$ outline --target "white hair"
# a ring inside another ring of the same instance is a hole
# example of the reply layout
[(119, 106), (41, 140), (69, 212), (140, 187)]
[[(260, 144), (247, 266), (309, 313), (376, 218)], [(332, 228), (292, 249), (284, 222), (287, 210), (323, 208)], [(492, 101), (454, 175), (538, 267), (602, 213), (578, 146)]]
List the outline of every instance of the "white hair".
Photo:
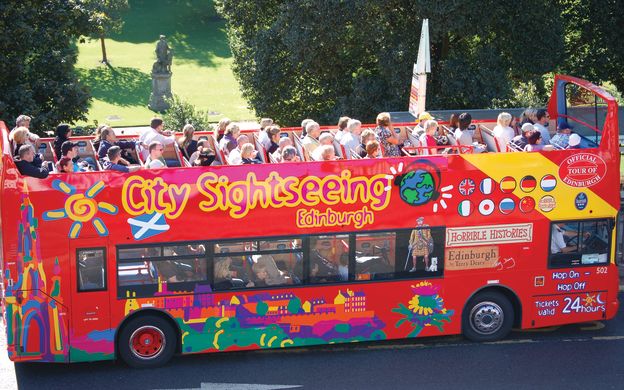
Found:
[(437, 128), (438, 126), (438, 122), (434, 120), (427, 120), (424, 126), (425, 130), (435, 127)]
[(509, 123), (510, 125), (512, 119), (512, 115), (506, 112), (501, 112), (498, 116), (497, 120), (497, 124), (503, 127), (509, 126)]
[(361, 126), (361, 121), (360, 121), (356, 119), (349, 119), (349, 121), (347, 123), (347, 130), (351, 132), (356, 128), (359, 126)]
[(306, 124), (306, 132), (308, 133), (313, 129), (315, 128), (319, 128), (320, 130), (320, 125), (316, 122), (312, 120)]

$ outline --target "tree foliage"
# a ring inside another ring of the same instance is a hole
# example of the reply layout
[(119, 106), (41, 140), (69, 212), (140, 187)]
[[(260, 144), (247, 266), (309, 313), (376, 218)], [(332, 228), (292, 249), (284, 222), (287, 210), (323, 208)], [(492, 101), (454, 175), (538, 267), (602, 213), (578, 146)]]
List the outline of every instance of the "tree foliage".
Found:
[(166, 99), (170, 106), (164, 113), (163, 118), (167, 127), (176, 131), (181, 131), (186, 124), (192, 124), (196, 131), (205, 130), (212, 130), (212, 126), (209, 122), (208, 112), (198, 109), (190, 103), (182, 99), (177, 95), (173, 95), (172, 99)]
[(77, 1), (24, 0), (0, 2), (0, 75), (0, 118), (13, 126), (16, 115), (27, 114), (33, 117), (32, 127), (34, 131), (41, 133), (52, 128), (62, 121), (86, 120), (84, 114), (87, 110), (90, 96), (87, 88), (79, 83), (74, 68), (76, 60), (76, 49), (72, 43), (72, 39), (81, 35), (85, 28), (86, 18)]
[(270, 116), (285, 124), (296, 124), (304, 117), (312, 117), (327, 123), (333, 123), (339, 115), (347, 115), (369, 121), (379, 112), (407, 107), (412, 70), (417, 54), (422, 18), (430, 19), (432, 70), (428, 90), (428, 106), (438, 108), (460, 108), (489, 106), (493, 99), (510, 99), (516, 83), (532, 81), (538, 90), (543, 89), (542, 75), (555, 69), (564, 51), (563, 26), (557, 3), (543, 0), (488, 0), (484, 1), (428, 0), (308, 0), (243, 2), (234, 0), (218, 0), (218, 11), (226, 20), (231, 49), (234, 55), (234, 70), (245, 96), (259, 116)]
[(82, 0), (82, 6), (84, 10), (84, 14), (89, 18), (87, 24), (90, 28), (88, 35), (95, 38), (100, 39), (102, 47), (102, 63), (108, 63), (104, 39), (110, 34), (116, 32), (120, 32), (123, 26), (122, 14), (129, 8), (128, 0)]

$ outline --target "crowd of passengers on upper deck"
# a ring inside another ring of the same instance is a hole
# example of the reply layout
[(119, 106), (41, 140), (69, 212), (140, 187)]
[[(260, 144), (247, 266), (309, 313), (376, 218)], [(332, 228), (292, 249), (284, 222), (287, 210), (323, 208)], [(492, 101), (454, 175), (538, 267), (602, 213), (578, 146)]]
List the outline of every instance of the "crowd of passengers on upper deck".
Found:
[[(483, 132), (489, 134), (499, 152), (528, 151), (580, 148), (581, 138), (565, 121), (561, 121), (554, 134), (549, 131), (550, 116), (546, 109), (526, 109), (518, 119), (505, 112), (498, 115), (496, 126), (492, 130), (475, 127), (470, 113), (452, 114), (447, 126), (440, 125), (428, 112), (419, 114), (416, 127), (395, 128), (388, 112), (380, 113), (376, 119), (376, 127), (365, 128), (359, 120), (341, 116), (335, 130), (322, 131), (320, 125), (312, 119), (302, 120), (300, 134), (294, 131), (285, 132), (269, 118), (262, 118), (258, 132), (242, 134), (239, 125), (224, 117), (212, 133), (197, 137), (193, 125), (188, 124), (177, 134), (165, 128), (165, 124), (161, 118), (152, 118), (149, 129), (133, 140), (120, 140), (110, 126), (102, 125), (96, 128), (92, 142), (94, 156), (80, 156), (79, 143), (71, 140), (72, 130), (68, 124), (57, 125), (48, 162), (35, 148), (40, 137), (30, 131), (31, 118), (20, 114), (9, 136), (14, 160), (21, 175), (44, 178), (51, 172), (68, 173), (84, 172), (98, 169), (131, 172), (141, 169), (152, 169), (176, 166), (189, 166), (232, 165), (310, 161), (330, 161), (340, 159), (367, 159), (417, 154), (422, 155), (461, 153), (481, 153), (487, 151)], [(180, 152), (183, 158), (167, 159), (163, 154), (167, 147)]]

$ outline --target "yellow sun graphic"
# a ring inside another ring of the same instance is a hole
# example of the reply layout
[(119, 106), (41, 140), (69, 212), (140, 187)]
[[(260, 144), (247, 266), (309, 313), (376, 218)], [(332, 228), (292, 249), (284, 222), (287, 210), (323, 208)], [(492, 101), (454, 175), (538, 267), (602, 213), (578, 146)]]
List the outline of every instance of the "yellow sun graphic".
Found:
[(584, 306), (593, 306), (596, 302), (596, 296), (594, 295), (585, 294), (587, 295), (583, 298)]
[(116, 215), (118, 211), (118, 207), (106, 202), (97, 202), (94, 198), (105, 186), (103, 181), (97, 182), (83, 193), (77, 193), (75, 187), (60, 180), (56, 180), (52, 183), (52, 187), (68, 196), (62, 209), (51, 210), (44, 212), (43, 217), (44, 221), (52, 221), (67, 218), (74, 221), (70, 228), (69, 235), (70, 238), (77, 238), (82, 230), (83, 223), (91, 221), (99, 236), (107, 236), (109, 232), (102, 219), (96, 216), (98, 210), (111, 215)]
[(433, 309), (429, 307), (424, 307), (420, 305), (420, 298), (417, 294), (410, 299), (408, 308), (409, 307), (414, 313), (417, 313), (421, 315), (429, 315), (433, 313)]

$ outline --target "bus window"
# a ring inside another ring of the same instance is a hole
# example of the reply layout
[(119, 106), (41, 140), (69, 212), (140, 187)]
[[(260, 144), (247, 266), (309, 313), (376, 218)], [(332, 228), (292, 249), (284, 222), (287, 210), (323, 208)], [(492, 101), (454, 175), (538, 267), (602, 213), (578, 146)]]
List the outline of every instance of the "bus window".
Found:
[(215, 255), (214, 264), (214, 279), (213, 288), (216, 290), (224, 290), (250, 287), (254, 287), (249, 276), (249, 271), (250, 265), (247, 260), (247, 256), (222, 256), (216, 257)]
[(98, 249), (78, 249), (77, 254), (78, 284), (78, 291), (80, 292), (104, 290), (106, 289), (105, 249), (103, 247)]
[(324, 283), (348, 280), (349, 270), (349, 235), (336, 235), (334, 236), (311, 236), (309, 239), (309, 274), (310, 282), (315, 283)]
[(186, 245), (163, 246), (163, 256), (167, 257), (172, 256), (194, 256), (192, 255), (203, 256), (205, 253), (205, 246), (202, 244), (190, 244)]
[(609, 220), (604, 219), (582, 222), (560, 222), (551, 224), (551, 234), (549, 264), (552, 268), (599, 264), (605, 264), (609, 262), (609, 249), (611, 226)]
[(148, 260), (153, 258), (162, 257), (162, 247), (135, 247), (131, 248), (119, 249), (118, 254), (118, 259), (122, 260), (131, 259), (144, 259)]
[(395, 260), (395, 252), (396, 232), (386, 232), (382, 233), (362, 234), (356, 235), (355, 262), (355, 280), (367, 280), (384, 278), (394, 273), (396, 267)]

